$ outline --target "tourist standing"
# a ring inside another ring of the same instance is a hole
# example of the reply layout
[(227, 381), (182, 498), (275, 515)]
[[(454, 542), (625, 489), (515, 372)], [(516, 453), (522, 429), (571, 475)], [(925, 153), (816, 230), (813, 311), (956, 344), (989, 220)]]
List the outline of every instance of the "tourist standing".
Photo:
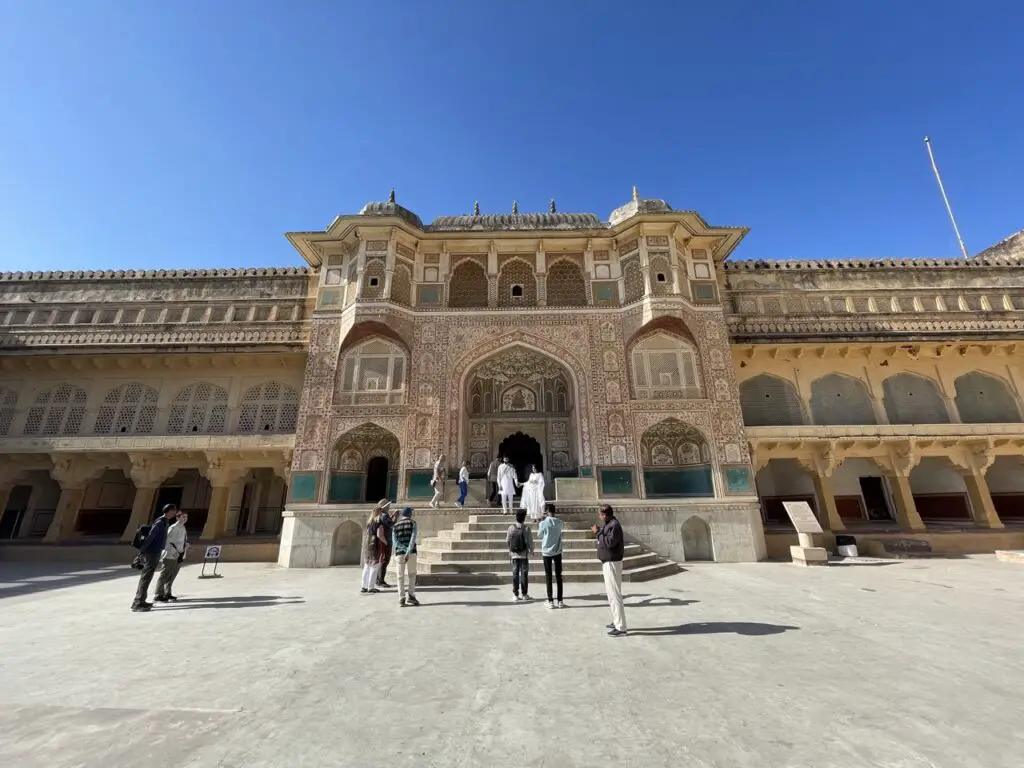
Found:
[(467, 495), (468, 495), (468, 484), (470, 477), (470, 475), (467, 461), (463, 461), (460, 468), (458, 480), (458, 484), (460, 491), (460, 495), (456, 503), (460, 507), (464, 507)]
[(513, 510), (513, 504), (516, 486), (519, 485), (515, 468), (509, 461), (506, 456), (498, 469), (497, 479), (502, 505), (503, 514), (512, 514)]
[(157, 583), (154, 601), (159, 602), (174, 602), (178, 598), (172, 594), (173, 583), (185, 558), (188, 545), (186, 525), (188, 518), (188, 513), (178, 510), (176, 521), (168, 528), (165, 546), (162, 556), (163, 563)]
[(591, 531), (597, 535), (597, 550), (598, 558), (601, 562), (605, 585), (613, 622), (608, 625), (609, 636), (618, 637), (627, 635), (622, 592), (622, 573), (624, 549), (624, 540), (621, 526), (610, 505), (605, 504), (600, 507), (599, 514), (602, 522), (602, 526), (593, 525)]
[(390, 588), (390, 585), (386, 583), (386, 572), (392, 556), (392, 530), (394, 523), (394, 517), (390, 508), (391, 504), (390, 500), (383, 499), (375, 506), (380, 512), (379, 520), (382, 526), (385, 539), (385, 545), (380, 567), (378, 571), (376, 583), (378, 587)]
[[(392, 535), (392, 545), (396, 561), (398, 591), (400, 600), (398, 604), (402, 607), (409, 605), (418, 607), (419, 603), (415, 596), (417, 548), (417, 529), (416, 522), (412, 519), (413, 511), (412, 507), (405, 507), (401, 512), (400, 518), (394, 525)], [(408, 576), (408, 586), (406, 586), (406, 576)]]
[(540, 522), (538, 530), (545, 573), (547, 600), (547, 607), (551, 609), (555, 608), (556, 604), (553, 598), (552, 583), (552, 574), (553, 570), (557, 588), (557, 608), (564, 608), (563, 597), (562, 556), (562, 544), (563, 522), (556, 515), (556, 509), (554, 503), (545, 503), (544, 508), (544, 519)]
[(443, 464), (443, 454), (439, 454), (434, 464), (432, 478), (430, 484), (434, 491), (434, 495), (429, 505), (433, 508), (438, 508), (443, 501), (444, 491), (445, 470)]
[(529, 558), (533, 550), (532, 534), (525, 523), (526, 515), (525, 510), (517, 510), (516, 515), (516, 522), (508, 527), (506, 538), (509, 549), (512, 567), (512, 582), (514, 601), (529, 601), (528, 588)]
[(527, 481), (521, 485), (523, 489), (519, 508), (526, 510), (532, 522), (537, 522), (543, 517), (545, 500), (544, 495), (544, 475), (536, 469), (535, 465), (531, 464), (527, 467), (528, 477)]
[(363, 568), (360, 593), (376, 593), (380, 591), (375, 582), (386, 545), (380, 520), (381, 511), (376, 505), (371, 512), (364, 530), (363, 545)]
[(162, 554), (165, 548), (168, 528), (172, 519), (176, 516), (178, 510), (175, 504), (168, 504), (163, 508), (161, 516), (151, 524), (148, 533), (138, 546), (142, 568), (136, 594), (131, 607), (133, 612), (143, 612), (151, 610), (152, 603), (147, 602), (148, 590), (156, 569), (160, 563)]
[(488, 493), (487, 499), (490, 506), (497, 506), (498, 497), (498, 472), (501, 462), (499, 457), (495, 457), (489, 465), (487, 471)]

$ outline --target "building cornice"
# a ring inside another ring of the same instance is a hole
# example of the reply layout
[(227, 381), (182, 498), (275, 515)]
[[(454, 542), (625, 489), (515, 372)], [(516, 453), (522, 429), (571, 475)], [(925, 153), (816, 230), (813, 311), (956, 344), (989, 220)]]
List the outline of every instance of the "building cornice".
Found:
[(157, 280), (161, 279), (178, 280), (227, 278), (232, 279), (252, 277), (307, 277), (316, 273), (314, 269), (304, 266), (225, 269), (142, 270), (87, 271), (47, 271), (43, 272), (17, 271), (0, 272), (0, 282), (57, 281), (94, 281)]
[(1024, 266), (1020, 260), (1008, 257), (990, 258), (975, 258), (967, 260), (956, 258), (941, 259), (919, 258), (899, 259), (895, 258), (879, 259), (807, 260), (744, 260), (727, 262), (722, 266), (726, 272), (791, 271), (921, 269), (971, 269), (975, 270), (994, 267), (1017, 268)]

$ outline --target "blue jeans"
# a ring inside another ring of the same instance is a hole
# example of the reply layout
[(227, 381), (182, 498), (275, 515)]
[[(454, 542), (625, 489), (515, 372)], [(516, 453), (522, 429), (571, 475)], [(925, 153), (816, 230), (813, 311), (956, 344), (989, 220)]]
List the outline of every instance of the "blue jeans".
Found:
[(516, 595), (528, 596), (528, 582), (529, 562), (529, 558), (512, 558), (512, 579), (513, 593)]
[(465, 503), (466, 498), (468, 494), (468, 482), (459, 482), (460, 494), (457, 503), (461, 505)]

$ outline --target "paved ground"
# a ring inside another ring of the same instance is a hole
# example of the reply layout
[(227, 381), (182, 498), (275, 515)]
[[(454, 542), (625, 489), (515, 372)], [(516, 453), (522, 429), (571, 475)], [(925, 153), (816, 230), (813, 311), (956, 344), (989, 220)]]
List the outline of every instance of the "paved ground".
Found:
[(996, 768), (1024, 765), (1021, 713), (1024, 709), (1024, 567), (985, 558), (835, 567), (808, 571), (777, 564), (700, 566), (663, 581), (627, 586), (629, 638), (606, 638), (607, 608), (594, 585), (577, 585), (568, 593), (569, 610), (548, 612), (541, 604), (511, 604), (506, 588), (422, 590), (422, 608), (398, 610), (394, 594), (358, 595), (356, 570), (284, 571), (270, 565), (227, 565), (220, 581), (198, 581), (198, 567), (186, 567), (179, 578), (180, 604), (139, 615), (128, 611), (134, 580), (128, 568), (73, 570), (0, 563), (0, 765), (15, 768), (214, 766), (301, 768), (312, 766), (570, 767), (608, 765), (654, 766)]

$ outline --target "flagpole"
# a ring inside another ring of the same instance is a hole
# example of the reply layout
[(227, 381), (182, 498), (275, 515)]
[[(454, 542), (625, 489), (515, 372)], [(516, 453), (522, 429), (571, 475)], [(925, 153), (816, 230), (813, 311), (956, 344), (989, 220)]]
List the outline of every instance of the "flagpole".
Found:
[(931, 146), (930, 139), (926, 136), (924, 141), (937, 182), (951, 222), (958, 241), (962, 255), (966, 260), (968, 257), (968, 252), (957, 224), (937, 166)]

